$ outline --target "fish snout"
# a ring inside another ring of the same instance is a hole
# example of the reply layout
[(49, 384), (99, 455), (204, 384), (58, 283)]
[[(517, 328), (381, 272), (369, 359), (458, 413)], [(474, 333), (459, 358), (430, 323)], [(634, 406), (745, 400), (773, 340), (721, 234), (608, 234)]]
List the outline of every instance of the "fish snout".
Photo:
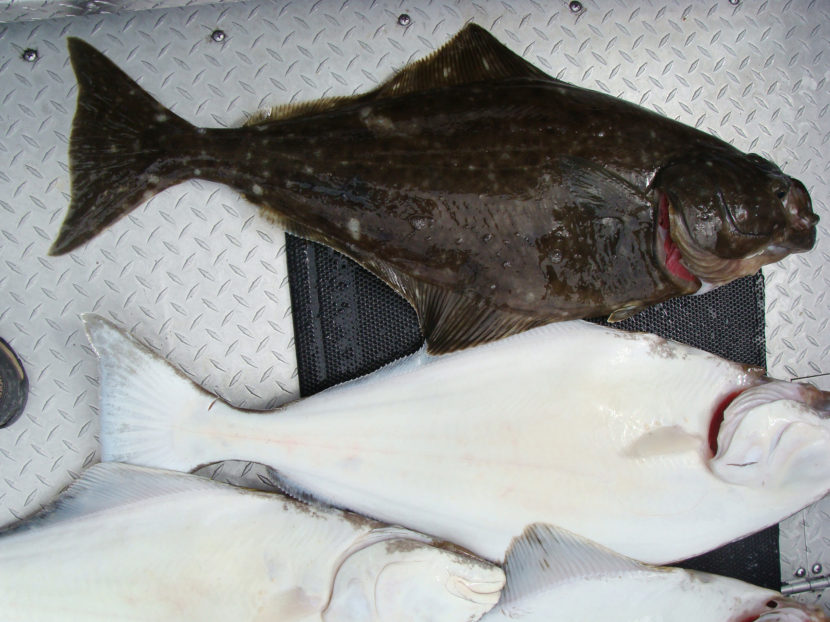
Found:
[(820, 217), (813, 212), (811, 199), (807, 190), (803, 183), (793, 177), (785, 202), (788, 224), (788, 234), (785, 241), (786, 246), (795, 251), (806, 251), (812, 249), (816, 240), (816, 227)]

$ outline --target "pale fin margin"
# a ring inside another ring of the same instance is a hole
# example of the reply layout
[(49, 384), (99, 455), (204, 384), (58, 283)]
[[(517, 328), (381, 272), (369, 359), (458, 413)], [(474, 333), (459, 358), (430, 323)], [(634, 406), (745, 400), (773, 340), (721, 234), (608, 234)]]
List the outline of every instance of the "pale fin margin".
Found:
[(546, 524), (534, 524), (527, 527), (521, 536), (514, 539), (506, 555), (504, 567), (507, 583), (500, 602), (500, 606), (508, 606), (530, 596), (546, 591), (552, 586), (577, 579), (604, 575), (644, 571), (649, 568), (641, 563), (613, 552), (599, 545), (565, 530)]

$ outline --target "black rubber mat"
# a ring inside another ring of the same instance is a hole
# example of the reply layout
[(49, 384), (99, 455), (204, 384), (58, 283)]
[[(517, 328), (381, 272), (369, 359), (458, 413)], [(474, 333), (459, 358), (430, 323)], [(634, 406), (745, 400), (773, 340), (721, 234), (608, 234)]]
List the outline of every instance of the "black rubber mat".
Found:
[[(413, 309), (385, 284), (350, 260), (331, 249), (287, 235), (287, 253), (301, 393), (307, 395), (352, 378), (371, 372), (384, 364), (418, 349), (423, 341)], [(765, 367), (764, 298), (763, 278), (760, 274), (742, 279), (704, 295), (674, 299), (653, 307), (615, 326), (622, 329), (647, 331), (697, 347), (735, 361)], [(780, 589), (778, 530), (776, 526), (717, 550), (677, 565), (734, 577), (768, 588)]]

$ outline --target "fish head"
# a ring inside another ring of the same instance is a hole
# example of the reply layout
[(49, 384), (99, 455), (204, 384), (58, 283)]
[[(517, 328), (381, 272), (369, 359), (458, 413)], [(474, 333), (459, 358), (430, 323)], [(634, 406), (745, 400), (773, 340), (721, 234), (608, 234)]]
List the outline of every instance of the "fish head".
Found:
[(730, 483), (763, 488), (770, 491), (785, 490), (793, 494), (800, 490), (815, 491), (816, 498), (830, 490), (830, 392), (821, 391), (810, 384), (768, 380), (744, 390), (724, 409), (723, 420), (717, 433), (717, 450), (709, 464), (711, 471), (719, 478)]
[(402, 622), (454, 620), (472, 622), (488, 611), (498, 602), (505, 580), (503, 571), (495, 565), (483, 561), (450, 545), (439, 545), (428, 539), (422, 540), (403, 536), (376, 542), (353, 553), (344, 560), (336, 574), (329, 603), (323, 615), (323, 620), (331, 622)]
[(652, 184), (659, 198), (657, 252), (664, 260), (666, 268), (674, 277), (687, 283), (694, 280), (713, 286), (721, 285), (737, 278), (755, 273), (762, 266), (779, 260), (790, 254), (809, 250), (815, 245), (818, 217), (813, 211), (810, 197), (803, 183), (786, 175), (774, 164), (758, 155), (724, 149), (693, 152), (659, 170)]
[(825, 614), (819, 608), (801, 603), (784, 596), (777, 596), (768, 600), (761, 606), (761, 610), (753, 613), (751, 617), (743, 617), (740, 621), (746, 620), (750, 622), (830, 622)]

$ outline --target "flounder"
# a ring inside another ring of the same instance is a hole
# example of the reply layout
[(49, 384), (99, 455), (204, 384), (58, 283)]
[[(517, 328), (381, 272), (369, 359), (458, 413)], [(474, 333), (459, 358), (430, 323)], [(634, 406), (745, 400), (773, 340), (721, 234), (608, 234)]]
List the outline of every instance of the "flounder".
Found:
[(448, 352), (555, 321), (605, 315), (618, 321), (653, 303), (731, 281), (790, 254), (813, 248), (817, 221), (805, 186), (759, 155), (743, 153), (723, 141), (635, 105), (552, 78), (511, 51), (479, 26), (469, 25), (433, 55), (408, 66), (370, 93), (285, 107), (255, 116), (247, 126), (229, 129), (197, 128), (167, 109), (94, 48), (78, 39), (69, 39), (70, 58), (80, 85), (69, 150), (73, 199), (51, 254), (67, 253), (159, 191), (193, 177), (228, 184), (270, 214), (290, 232), (332, 246), (380, 277), (414, 306), (431, 353)]

